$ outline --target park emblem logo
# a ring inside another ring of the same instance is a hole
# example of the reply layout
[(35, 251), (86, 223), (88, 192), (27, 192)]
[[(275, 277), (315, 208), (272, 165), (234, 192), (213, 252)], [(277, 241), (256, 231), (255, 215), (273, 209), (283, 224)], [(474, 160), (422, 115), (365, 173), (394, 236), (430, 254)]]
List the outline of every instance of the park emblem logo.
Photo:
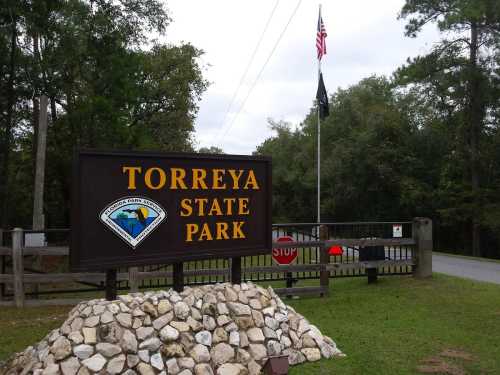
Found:
[(166, 211), (156, 202), (144, 197), (125, 197), (111, 203), (102, 210), (99, 216), (100, 220), (113, 232), (134, 249), (164, 221), (167, 215)]

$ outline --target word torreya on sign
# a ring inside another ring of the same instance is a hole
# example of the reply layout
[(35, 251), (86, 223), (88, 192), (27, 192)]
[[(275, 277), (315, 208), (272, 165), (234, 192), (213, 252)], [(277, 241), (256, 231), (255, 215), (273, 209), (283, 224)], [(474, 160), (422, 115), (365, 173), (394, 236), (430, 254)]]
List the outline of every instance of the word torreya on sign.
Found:
[[(169, 174), (163, 169), (159, 167), (146, 168), (143, 177), (145, 186), (152, 190), (158, 190), (167, 187), (173, 190), (179, 189), (206, 190), (210, 189), (217, 190), (237, 190), (241, 189), (246, 190), (259, 190), (260, 188), (253, 170), (217, 169), (210, 169), (209, 172), (205, 169), (199, 168), (186, 169), (182, 168), (169, 168)], [(128, 175), (128, 189), (133, 190), (137, 189), (137, 177), (143, 174), (142, 167), (134, 166), (122, 166), (122, 172)], [(167, 185), (167, 179), (170, 181)]]

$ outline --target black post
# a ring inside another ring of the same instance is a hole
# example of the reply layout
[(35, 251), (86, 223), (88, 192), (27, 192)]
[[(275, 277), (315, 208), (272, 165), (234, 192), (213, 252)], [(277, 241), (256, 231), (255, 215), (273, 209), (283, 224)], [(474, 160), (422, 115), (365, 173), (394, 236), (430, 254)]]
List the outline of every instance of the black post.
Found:
[(241, 284), (242, 279), (241, 264), (241, 257), (232, 257), (231, 264), (231, 283), (234, 284)]
[(115, 269), (108, 269), (106, 272), (106, 300), (111, 301), (116, 300), (117, 298), (117, 270)]
[[(6, 259), (4, 255), (1, 255), (0, 258), (0, 274), (5, 274), (6, 272)], [(3, 282), (0, 286), (0, 300), (4, 300), (3, 299), (6, 293), (5, 285)]]
[[(1, 255), (0, 258), (0, 274), (5, 274), (5, 260), (6, 260), (4, 255)], [(3, 300), (3, 298), (5, 294), (5, 284), (3, 283), (1, 284), (0, 285), (0, 300)], [(0, 247), (4, 246), (3, 245), (3, 230), (4, 229), (0, 228)]]
[(366, 268), (366, 272), (368, 279), (368, 284), (372, 284), (377, 282), (378, 270), (378, 268)]
[[(292, 288), (293, 286), (293, 280), (292, 273), (290, 272), (286, 272), (286, 288)], [(287, 298), (292, 298), (292, 295), (286, 295)]]
[(173, 263), (173, 286), (174, 290), (180, 293), (183, 290), (184, 286), (184, 282), (183, 263), (181, 262), (175, 262), (177, 263)]
[(286, 288), (292, 288), (293, 286), (293, 281), (294, 281), (292, 276), (292, 272), (286, 272)]

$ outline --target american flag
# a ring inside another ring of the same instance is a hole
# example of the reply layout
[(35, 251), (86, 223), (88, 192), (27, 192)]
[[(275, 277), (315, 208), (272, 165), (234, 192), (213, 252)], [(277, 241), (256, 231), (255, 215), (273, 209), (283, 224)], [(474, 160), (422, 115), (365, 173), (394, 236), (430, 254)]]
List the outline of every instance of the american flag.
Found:
[(322, 56), (326, 54), (326, 42), (325, 37), (326, 39), (327, 35), (323, 21), (321, 15), (321, 11), (320, 9), (317, 27), (317, 33), (316, 40), (317, 54), (318, 60), (321, 60)]

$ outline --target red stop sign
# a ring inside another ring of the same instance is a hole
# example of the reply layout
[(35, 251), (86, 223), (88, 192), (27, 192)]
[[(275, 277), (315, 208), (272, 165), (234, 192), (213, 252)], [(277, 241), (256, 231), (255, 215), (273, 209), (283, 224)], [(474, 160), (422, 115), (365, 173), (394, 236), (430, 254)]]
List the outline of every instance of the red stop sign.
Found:
[[(272, 255), (275, 262), (280, 265), (287, 265), (293, 262), (297, 258), (298, 254), (297, 248), (274, 248), (272, 251)], [(293, 242), (295, 241), (292, 237), (288, 236), (282, 236), (277, 239), (277, 242)]]

